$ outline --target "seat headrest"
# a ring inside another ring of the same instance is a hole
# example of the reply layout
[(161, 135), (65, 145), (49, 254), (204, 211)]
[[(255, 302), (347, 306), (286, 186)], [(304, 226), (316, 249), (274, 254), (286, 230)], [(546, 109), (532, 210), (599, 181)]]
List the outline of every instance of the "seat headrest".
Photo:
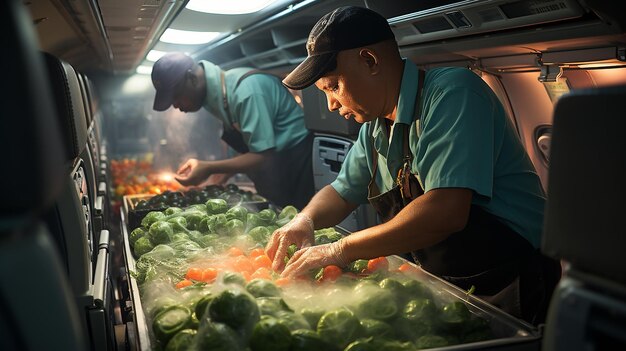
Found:
[(0, 66), (5, 68), (0, 84), (1, 88), (0, 101), (3, 111), (0, 120), (0, 149), (2, 153), (2, 172), (0, 172), (0, 193), (2, 197), (0, 204), (0, 231), (13, 228), (24, 218), (35, 214), (51, 205), (61, 188), (64, 166), (62, 142), (48, 84), (48, 76), (40, 53), (36, 50), (37, 42), (32, 26), (32, 21), (27, 16), (21, 4), (15, 5), (14, 1), (2, 2), (1, 11), (0, 34), (4, 55), (0, 55)]
[(543, 245), (544, 252), (554, 257), (568, 260), (575, 269), (626, 283), (626, 255), (623, 251), (626, 247), (625, 205), (626, 197), (626, 139), (624, 135), (626, 128), (626, 113), (623, 105), (626, 100), (626, 86), (584, 90), (562, 96), (555, 107), (552, 139), (545, 226)]
[(78, 77), (73, 67), (67, 63), (48, 53), (44, 53), (50, 78), (51, 84), (57, 115), (65, 144), (65, 150), (66, 162), (75, 158), (85, 149), (87, 140), (87, 124), (82, 94)]

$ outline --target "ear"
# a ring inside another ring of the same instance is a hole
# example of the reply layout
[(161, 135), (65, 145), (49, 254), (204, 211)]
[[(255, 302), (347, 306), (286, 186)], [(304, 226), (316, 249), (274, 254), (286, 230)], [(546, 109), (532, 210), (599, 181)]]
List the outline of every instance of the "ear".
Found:
[(378, 56), (375, 52), (368, 48), (364, 48), (359, 51), (359, 57), (367, 66), (369, 70), (372, 75), (378, 74), (380, 70), (379, 64), (379, 60)]
[(192, 70), (188, 70), (186, 73), (187, 79), (189, 79), (192, 86), (196, 86), (198, 81), (198, 79), (197, 77)]

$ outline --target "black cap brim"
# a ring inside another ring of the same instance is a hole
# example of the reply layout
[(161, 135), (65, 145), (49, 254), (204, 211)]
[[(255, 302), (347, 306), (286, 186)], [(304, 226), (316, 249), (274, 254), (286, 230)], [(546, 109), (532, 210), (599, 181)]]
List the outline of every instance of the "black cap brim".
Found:
[(326, 73), (327, 69), (336, 59), (337, 54), (336, 52), (332, 52), (308, 57), (289, 74), (282, 82), (287, 87), (294, 90), (301, 90), (313, 84)]
[(153, 109), (156, 111), (164, 111), (168, 109), (172, 105), (173, 101), (173, 92), (169, 91), (161, 90), (157, 90), (156, 93), (153, 105)]

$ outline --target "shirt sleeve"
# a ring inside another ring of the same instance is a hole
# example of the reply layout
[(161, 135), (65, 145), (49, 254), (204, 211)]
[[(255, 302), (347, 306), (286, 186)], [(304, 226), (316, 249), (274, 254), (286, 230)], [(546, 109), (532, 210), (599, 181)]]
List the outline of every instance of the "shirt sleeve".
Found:
[(361, 127), (357, 140), (347, 154), (337, 178), (330, 185), (338, 192), (341, 197), (350, 202), (356, 204), (363, 204), (368, 202), (368, 185), (371, 178), (371, 173), (368, 161), (372, 156), (367, 153), (371, 151), (368, 133), (368, 122)]
[(490, 198), (492, 194), (494, 171), (494, 107), (490, 99), (480, 94), (470, 86), (447, 89), (440, 89), (425, 107), (426, 114), (423, 123), (416, 160), (416, 166), (424, 183), (425, 191), (440, 188), (468, 188), (483, 196)]
[(257, 93), (253, 93), (243, 97), (236, 105), (236, 112), (232, 118), (238, 123), (243, 135), (243, 138), (251, 152), (261, 152), (276, 147), (275, 130), (273, 125), (275, 117), (275, 102), (262, 94)]

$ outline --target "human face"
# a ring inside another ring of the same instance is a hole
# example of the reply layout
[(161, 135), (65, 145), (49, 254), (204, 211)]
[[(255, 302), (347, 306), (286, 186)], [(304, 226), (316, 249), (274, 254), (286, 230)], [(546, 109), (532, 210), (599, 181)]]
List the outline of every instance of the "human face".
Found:
[(380, 116), (382, 111), (379, 105), (380, 97), (377, 93), (377, 85), (372, 72), (371, 66), (359, 53), (359, 49), (353, 49), (340, 52), (337, 56), (337, 68), (322, 77), (315, 83), (316, 87), (325, 93), (329, 111), (337, 111), (346, 119), (353, 118), (359, 123), (364, 123), (375, 119)]
[(204, 93), (199, 84), (198, 79), (191, 69), (185, 73), (185, 77), (183, 79), (175, 88), (173, 103), (173, 107), (178, 109), (182, 112), (196, 112), (202, 107), (202, 103), (204, 99)]

